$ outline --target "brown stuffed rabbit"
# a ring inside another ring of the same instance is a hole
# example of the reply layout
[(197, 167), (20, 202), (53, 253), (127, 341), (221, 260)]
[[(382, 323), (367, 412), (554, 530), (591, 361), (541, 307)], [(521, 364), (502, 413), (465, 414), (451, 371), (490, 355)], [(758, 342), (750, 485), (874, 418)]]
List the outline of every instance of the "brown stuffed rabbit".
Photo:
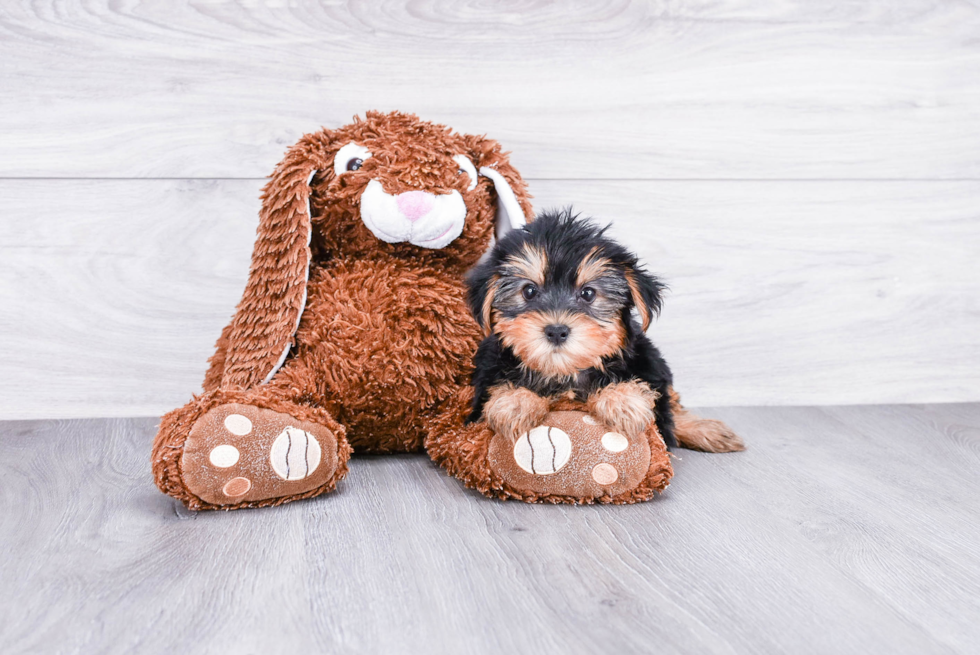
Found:
[[(345, 475), (351, 450), (376, 453), (416, 451), (424, 447), (449, 471), (485, 494), (555, 502), (635, 502), (666, 486), (671, 471), (664, 447), (654, 431), (613, 487), (598, 487), (574, 455), (598, 437), (566, 425), (573, 447), (563, 476), (529, 476), (510, 460), (516, 444), (502, 444), (483, 424), (463, 425), (471, 398), (472, 357), (482, 335), (466, 306), (463, 276), (490, 246), (494, 232), (522, 226), (532, 213), (525, 184), (495, 141), (459, 134), (406, 113), (371, 113), (342, 128), (306, 135), (289, 150), (266, 186), (248, 282), (234, 318), (221, 334), (200, 397), (163, 417), (153, 450), (153, 469), (158, 486), (193, 509), (227, 509), (273, 505), (328, 492)], [(566, 410), (555, 420), (576, 422)]]

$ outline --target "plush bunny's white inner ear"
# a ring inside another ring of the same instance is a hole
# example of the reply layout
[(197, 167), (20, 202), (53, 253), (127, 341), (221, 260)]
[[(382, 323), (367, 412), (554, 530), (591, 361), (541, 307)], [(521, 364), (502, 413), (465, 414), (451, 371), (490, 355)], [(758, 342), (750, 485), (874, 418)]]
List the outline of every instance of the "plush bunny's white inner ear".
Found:
[(459, 166), (461, 171), (466, 173), (470, 180), (466, 191), (471, 191), (477, 186), (477, 173), (475, 167), (470, 159), (464, 155), (457, 155), (452, 158)]
[(527, 221), (511, 187), (504, 176), (498, 171), (489, 167), (480, 167), (480, 174), (492, 180), (494, 184), (498, 199), (496, 211), (496, 236), (498, 240), (511, 229), (519, 229), (525, 225)]

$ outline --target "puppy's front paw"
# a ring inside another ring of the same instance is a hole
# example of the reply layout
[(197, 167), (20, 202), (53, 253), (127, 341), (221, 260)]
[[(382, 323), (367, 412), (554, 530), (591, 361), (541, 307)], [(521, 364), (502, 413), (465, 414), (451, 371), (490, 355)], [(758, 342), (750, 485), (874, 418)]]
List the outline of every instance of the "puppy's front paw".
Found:
[(660, 395), (646, 384), (638, 380), (628, 382), (616, 383), (605, 387), (590, 397), (587, 408), (590, 413), (606, 425), (629, 437), (634, 437), (644, 431), (655, 418), (654, 403)]
[(548, 401), (527, 389), (506, 385), (501, 385), (493, 389), (484, 408), (484, 414), (490, 428), (498, 434), (514, 440), (541, 424), (548, 411)]

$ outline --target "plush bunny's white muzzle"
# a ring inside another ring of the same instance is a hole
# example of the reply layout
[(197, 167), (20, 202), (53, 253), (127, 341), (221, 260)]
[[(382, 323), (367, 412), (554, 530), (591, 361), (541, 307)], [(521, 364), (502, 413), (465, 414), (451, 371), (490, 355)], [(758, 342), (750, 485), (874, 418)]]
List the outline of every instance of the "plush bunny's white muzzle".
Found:
[(422, 191), (412, 191), (394, 195), (385, 192), (380, 182), (372, 179), (361, 196), (361, 217), (363, 222), (378, 239), (390, 243), (409, 242), (417, 246), (430, 249), (439, 249), (445, 247), (460, 235), (464, 227), (467, 211), (464, 200), (458, 191), (438, 195)]

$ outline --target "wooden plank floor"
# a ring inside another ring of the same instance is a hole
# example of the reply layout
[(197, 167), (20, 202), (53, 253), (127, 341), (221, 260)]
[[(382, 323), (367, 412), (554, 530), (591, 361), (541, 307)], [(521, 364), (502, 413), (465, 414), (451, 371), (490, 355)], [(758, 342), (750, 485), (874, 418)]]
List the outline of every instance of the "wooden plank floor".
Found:
[(147, 466), (154, 419), (106, 419), (0, 422), (0, 652), (197, 652), (466, 653), (537, 652), (778, 653), (969, 653), (980, 643), (980, 412), (980, 404), (953, 405), (745, 408), (702, 411), (729, 422), (748, 439), (750, 451), (722, 456), (679, 451), (674, 484), (656, 502), (628, 507), (552, 507), (490, 501), (463, 489), (422, 456), (355, 458), (348, 479), (330, 496), (268, 510), (193, 514), (155, 490)]

